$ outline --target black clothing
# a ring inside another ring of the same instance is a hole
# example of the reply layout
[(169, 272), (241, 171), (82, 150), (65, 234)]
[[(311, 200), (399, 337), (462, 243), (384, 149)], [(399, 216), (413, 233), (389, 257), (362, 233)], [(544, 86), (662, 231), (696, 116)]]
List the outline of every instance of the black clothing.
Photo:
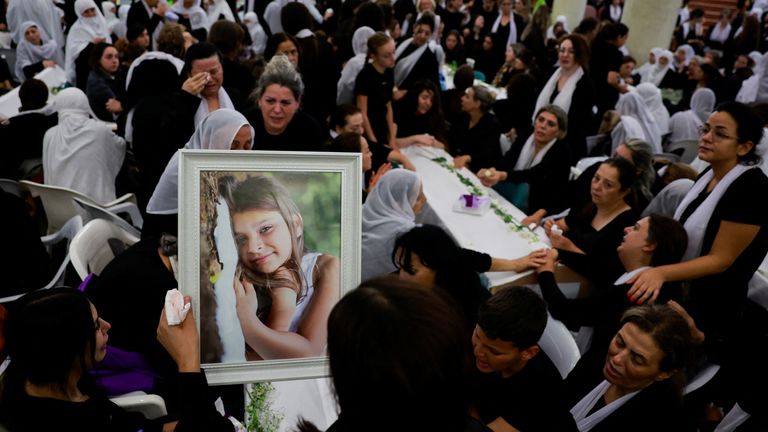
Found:
[[(439, 65), (436, 54), (428, 47), (419, 58), (407, 76), (399, 86), (400, 90), (408, 90), (417, 82), (421, 80), (427, 79), (431, 81), (439, 87), (440, 86), (439, 73)], [(416, 47), (411, 43), (403, 52), (400, 56), (400, 59), (404, 59), (420, 47)]]
[(313, 117), (301, 111), (296, 111), (291, 121), (281, 135), (271, 135), (266, 131), (261, 111), (256, 107), (244, 114), (254, 129), (254, 137), (252, 150), (304, 151), (323, 151), (323, 144), (326, 138), (324, 130)]
[(539, 164), (527, 169), (516, 171), (514, 167), (520, 155), (525, 142), (521, 136), (500, 162), (486, 166), (494, 166), (499, 170), (508, 172), (506, 182), (521, 183), (529, 183), (528, 213), (531, 213), (544, 208), (548, 214), (555, 214), (564, 210), (566, 203), (562, 196), (562, 192), (566, 190), (570, 173), (570, 166), (571, 156), (568, 141), (561, 140), (554, 143)]
[[(45, 69), (42, 59), (41, 61), (29, 65), (22, 68), (24, 74), (26, 79), (32, 79), (37, 74)], [(20, 79), (23, 77), (16, 77)]]
[[(710, 252), (722, 221), (759, 226), (760, 230), (755, 238), (726, 271), (691, 281), (690, 288), (690, 298), (685, 306), (701, 330), (706, 334), (705, 349), (716, 358), (723, 354), (723, 342), (734, 337), (735, 327), (743, 313), (747, 299), (748, 283), (768, 251), (768, 208), (763, 200), (755, 199), (755, 191), (768, 190), (768, 179), (760, 169), (751, 169), (735, 180), (721, 197), (713, 212), (704, 234), (700, 256), (704, 256)], [(683, 224), (708, 194), (704, 192), (688, 206), (679, 219)]]
[(115, 121), (113, 114), (106, 109), (106, 104), (109, 99), (122, 99), (117, 95), (121, 92), (116, 82), (115, 77), (111, 76), (99, 69), (92, 69), (88, 76), (85, 93), (88, 97), (90, 107), (100, 120), (111, 122)]
[(246, 66), (235, 60), (231, 60), (225, 57), (222, 62), (222, 65), (224, 76), (223, 86), (229, 88), (236, 88), (240, 94), (244, 96), (248, 96), (254, 88), (256, 81)]
[(498, 122), (493, 114), (489, 113), (485, 113), (474, 127), (469, 128), (469, 115), (465, 113), (462, 120), (457, 123), (452, 125), (449, 138), (450, 146), (454, 156), (468, 155), (472, 158), (468, 165), (470, 166), (472, 171), (493, 166), (501, 159), (501, 153), (499, 143), (500, 130)]
[(150, 47), (153, 40), (153, 34), (159, 23), (165, 20), (163, 17), (152, 12), (151, 16), (147, 13), (144, 2), (139, 0), (132, 4), (129, 10), (126, 27), (130, 29), (135, 24), (140, 24), (146, 28), (150, 39)]
[(560, 250), (560, 259), (567, 266), (594, 283), (601, 285), (610, 285), (625, 271), (619, 259), (616, 249), (622, 242), (624, 234), (624, 228), (634, 225), (638, 218), (634, 209), (629, 209), (618, 215), (598, 232), (591, 224), (597, 212), (596, 206), (590, 204), (585, 211), (572, 211), (565, 219), (569, 229), (563, 234), (586, 254), (581, 254)]
[(371, 63), (366, 63), (356, 78), (354, 92), (356, 97), (359, 95), (367, 96), (367, 116), (371, 126), (373, 135), (377, 138), (377, 142), (387, 144), (389, 143), (389, 129), (386, 118), (387, 112), (387, 104), (391, 102), (394, 85), (394, 73), (392, 69), (388, 69), (382, 74), (377, 71)]
[(302, 99), (302, 110), (311, 115), (322, 124), (326, 122), (336, 101), (337, 85), (340, 75), (340, 70), (335, 67), (334, 62), (333, 49), (330, 44), (314, 35), (297, 39), (301, 54), (299, 58), (299, 69), (302, 73), (302, 78), (305, 85), (305, 89)]
[(29, 215), (22, 199), (0, 190), (0, 221), (0, 235), (3, 239), (4, 246), (0, 250), (0, 261), (5, 279), (0, 289), (0, 297), (18, 294), (44, 287), (51, 278), (50, 259), (41, 240), (35, 223)]
[(576, 431), (575, 423), (568, 410), (564, 396), (564, 387), (562, 379), (557, 369), (543, 350), (526, 363), (522, 370), (508, 378), (503, 378), (497, 373), (482, 373), (475, 370), (476, 388), (474, 396), (476, 408), (482, 421), (487, 424), (500, 417), (512, 426), (521, 431)]
[(89, 43), (77, 56), (75, 62), (76, 87), (86, 92), (87, 83), (91, 69), (89, 62), (90, 55), (95, 45), (93, 43)]
[(0, 172), (0, 178), (19, 179), (20, 174), (17, 170), (23, 161), (29, 159), (42, 158), (43, 139), (46, 131), (58, 123), (58, 117), (56, 113), (48, 115), (40, 113), (22, 113), (8, 119), (8, 124), (0, 125)]
[(598, 110), (598, 118), (602, 118), (602, 114), (606, 111), (614, 109), (619, 97), (619, 90), (607, 83), (609, 72), (614, 72), (618, 73), (623, 61), (623, 54), (615, 45), (603, 40), (597, 39), (592, 43), (589, 70), (590, 76), (595, 86)]

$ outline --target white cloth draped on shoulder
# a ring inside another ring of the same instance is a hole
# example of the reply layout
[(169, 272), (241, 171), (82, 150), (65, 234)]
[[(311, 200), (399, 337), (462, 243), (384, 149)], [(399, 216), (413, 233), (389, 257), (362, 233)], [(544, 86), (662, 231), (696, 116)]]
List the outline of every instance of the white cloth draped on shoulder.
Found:
[[(576, 70), (569, 76), (565, 84), (552, 103), (558, 106), (568, 113), (572, 102), (573, 94), (579, 81), (584, 75), (584, 69), (579, 65)], [(550, 104), (551, 97), (557, 88), (558, 82), (564, 71), (559, 67), (550, 78), (539, 94), (533, 114), (532, 121), (534, 121), (537, 112), (543, 107)]]
[[(198, 96), (202, 100), (199, 107), (195, 114), (194, 120), (196, 128), (199, 127), (204, 118), (209, 115), (208, 103), (204, 97)], [(218, 91), (218, 97), (220, 109), (224, 108), (227, 109), (234, 110), (235, 109), (234, 105), (229, 96), (222, 86)]]
[(364, 26), (357, 29), (353, 34), (352, 45), (355, 56), (348, 60), (343, 69), (337, 85), (337, 104), (349, 103), (354, 105), (354, 88), (356, 79), (358, 75), (363, 68), (367, 60), (367, 41), (375, 32), (370, 27)]
[(183, 5), (183, 1), (176, 1), (170, 10), (178, 15), (183, 16), (190, 20), (191, 30), (195, 30), (203, 28), (208, 29), (209, 25), (207, 12), (201, 7), (201, 0), (196, 0), (191, 7), (186, 7)]
[(714, 108), (716, 97), (713, 91), (707, 88), (700, 88), (694, 92), (691, 98), (690, 109), (682, 112), (675, 113), (670, 119), (670, 136), (669, 141), (674, 142), (684, 140), (693, 140), (698, 139), (698, 132), (699, 128), (708, 118)]
[(588, 432), (632, 398), (639, 393), (640, 390), (628, 393), (601, 408), (592, 414), (588, 414), (609, 388), (612, 385), (606, 380), (604, 380), (574, 406), (570, 411), (577, 424), (578, 432)]
[[(188, 149), (199, 149), (230, 150), (232, 141), (243, 126), (247, 126), (250, 130), (252, 141), (254, 137), (254, 130), (243, 115), (234, 110), (222, 108), (211, 113), (201, 122), (188, 142), (183, 148)], [(166, 215), (178, 213), (178, 170), (180, 153), (177, 151), (171, 158), (166, 167), (147, 206), (147, 213)]]
[(535, 147), (534, 136), (532, 133), (525, 143), (517, 160), (514, 167), (515, 172), (529, 169), (539, 164), (543, 159), (547, 153), (557, 141), (556, 138), (547, 143), (538, 153), (535, 153)]
[(636, 119), (640, 124), (644, 132), (646, 142), (651, 145), (655, 153), (662, 153), (661, 140), (661, 133), (655, 119), (648, 108), (640, 95), (634, 92), (628, 92), (621, 95), (617, 103), (616, 108), (622, 116), (630, 116)]
[[(750, 169), (760, 169), (756, 167), (738, 164), (727, 173), (716, 185), (709, 195), (687, 219), (683, 225), (688, 235), (688, 246), (682, 260), (687, 261), (700, 256), (705, 232), (713, 212), (723, 195), (737, 178)], [(714, 173), (711, 169), (701, 175), (680, 204), (675, 212), (674, 219), (679, 220), (690, 203), (699, 196), (713, 178)]]
[[(79, 55), (85, 47), (95, 39), (102, 38), (108, 43), (112, 42), (109, 29), (106, 22), (99, 9), (93, 0), (76, 0), (75, 4), (75, 8), (78, 18), (72, 26), (67, 37), (65, 56), (65, 68), (67, 79), (70, 83), (75, 83), (76, 75), (75, 66), (75, 62)], [(82, 13), (93, 7), (96, 11), (96, 15), (92, 17), (84, 17)]]
[(233, 12), (230, 7), (226, 0), (212, 0), (209, 4), (207, 13), (208, 17), (208, 28), (220, 18), (220, 16), (223, 16), (223, 19), (230, 21), (236, 21)]
[(396, 270), (391, 258), (396, 238), (416, 226), (413, 207), (421, 190), (421, 179), (416, 173), (403, 169), (393, 169), (382, 176), (367, 198), (362, 211), (362, 281), (390, 273)]
[(125, 141), (113, 133), (107, 125), (96, 118), (92, 112), (86, 95), (78, 88), (68, 88), (61, 91), (54, 100), (53, 107), (58, 113), (58, 125), (48, 130), (44, 136), (43, 151), (43, 169), (45, 173), (45, 183), (77, 190), (100, 203), (108, 203), (116, 198), (115, 179), (122, 165), (126, 149)]
[[(506, 42), (505, 47), (508, 47), (516, 43), (517, 43), (517, 28), (516, 23), (514, 19), (514, 13), (511, 13), (509, 23), (509, 34)], [(500, 10), (499, 14), (494, 23), (491, 29), (491, 33), (494, 34), (498, 32), (498, 29), (501, 24), (502, 15)]]
[(415, 65), (421, 57), (426, 49), (428, 49), (435, 53), (439, 65), (443, 64), (445, 56), (443, 49), (440, 45), (431, 40), (413, 51), (409, 55), (402, 57), (403, 52), (409, 47), (412, 42), (413, 38), (409, 38), (401, 43), (396, 50), (395, 57), (397, 62), (394, 71), (395, 83), (398, 87), (403, 83), (410, 73)]
[(644, 102), (654, 119), (658, 127), (659, 131), (662, 135), (669, 133), (669, 125), (670, 115), (663, 103), (661, 92), (656, 86), (650, 83), (641, 83), (636, 88), (637, 93), (641, 96)]
[(40, 62), (44, 60), (53, 60), (58, 66), (63, 66), (63, 57), (62, 52), (55, 40), (51, 39), (47, 34), (43, 28), (33, 21), (27, 21), (21, 25), (23, 36), (30, 27), (36, 27), (40, 33), (41, 45), (35, 45), (29, 42), (24, 37), (18, 44), (16, 51), (16, 55), (15, 74), (17, 79), (22, 82), (26, 80), (23, 68)]

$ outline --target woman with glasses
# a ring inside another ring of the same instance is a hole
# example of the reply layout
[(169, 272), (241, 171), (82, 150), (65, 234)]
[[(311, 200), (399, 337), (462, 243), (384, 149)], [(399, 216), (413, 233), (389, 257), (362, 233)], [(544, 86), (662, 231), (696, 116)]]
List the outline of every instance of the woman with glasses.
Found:
[(586, 155), (587, 151), (586, 138), (592, 131), (594, 120), (592, 108), (595, 104), (595, 92), (593, 83), (587, 73), (589, 61), (589, 47), (585, 39), (579, 35), (572, 34), (565, 37), (560, 42), (558, 59), (559, 67), (545, 85), (539, 95), (533, 112), (537, 113), (545, 105), (554, 104), (563, 109), (568, 115), (568, 139), (571, 150), (571, 159), (574, 163)]
[[(752, 108), (736, 102), (728, 102), (717, 107), (700, 129), (698, 157), (711, 165), (700, 176), (676, 210), (674, 217), (683, 223), (689, 237), (688, 246), (681, 263), (661, 266), (643, 272), (628, 281), (633, 287), (627, 292), (630, 299), (640, 304), (655, 301), (663, 283), (670, 281), (690, 281), (689, 300), (685, 306), (706, 336), (705, 351), (711, 360), (721, 363), (738, 356), (731, 347), (726, 347), (742, 329), (739, 325), (747, 303), (748, 282), (768, 252), (768, 209), (762, 199), (755, 199), (755, 192), (768, 190), (768, 179), (758, 167), (760, 158), (756, 152), (756, 147), (763, 135), (762, 122)], [(724, 359), (723, 354), (733, 356)]]

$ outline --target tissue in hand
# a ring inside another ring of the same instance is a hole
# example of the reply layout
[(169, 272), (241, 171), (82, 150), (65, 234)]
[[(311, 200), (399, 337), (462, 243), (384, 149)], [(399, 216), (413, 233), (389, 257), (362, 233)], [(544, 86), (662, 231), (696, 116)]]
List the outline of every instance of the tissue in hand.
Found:
[(184, 297), (178, 289), (173, 289), (166, 292), (165, 305), (165, 311), (168, 325), (178, 325), (183, 322), (190, 308), (191, 304), (190, 303), (184, 304)]

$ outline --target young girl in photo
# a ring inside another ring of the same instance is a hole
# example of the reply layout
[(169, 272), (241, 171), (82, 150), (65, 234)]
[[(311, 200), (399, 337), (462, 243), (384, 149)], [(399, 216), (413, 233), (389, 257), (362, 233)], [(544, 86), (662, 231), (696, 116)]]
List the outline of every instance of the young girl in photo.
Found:
[(248, 360), (317, 356), (321, 354), (326, 343), (326, 324), (328, 316), (339, 295), (339, 261), (337, 257), (304, 250), (304, 225), (300, 212), (284, 187), (270, 177), (252, 176), (240, 182), (231, 176), (219, 179), (219, 190), (229, 209), (233, 235), (238, 254), (238, 267), (235, 273), (234, 285), (237, 314), (246, 344), (255, 352), (246, 352)]

